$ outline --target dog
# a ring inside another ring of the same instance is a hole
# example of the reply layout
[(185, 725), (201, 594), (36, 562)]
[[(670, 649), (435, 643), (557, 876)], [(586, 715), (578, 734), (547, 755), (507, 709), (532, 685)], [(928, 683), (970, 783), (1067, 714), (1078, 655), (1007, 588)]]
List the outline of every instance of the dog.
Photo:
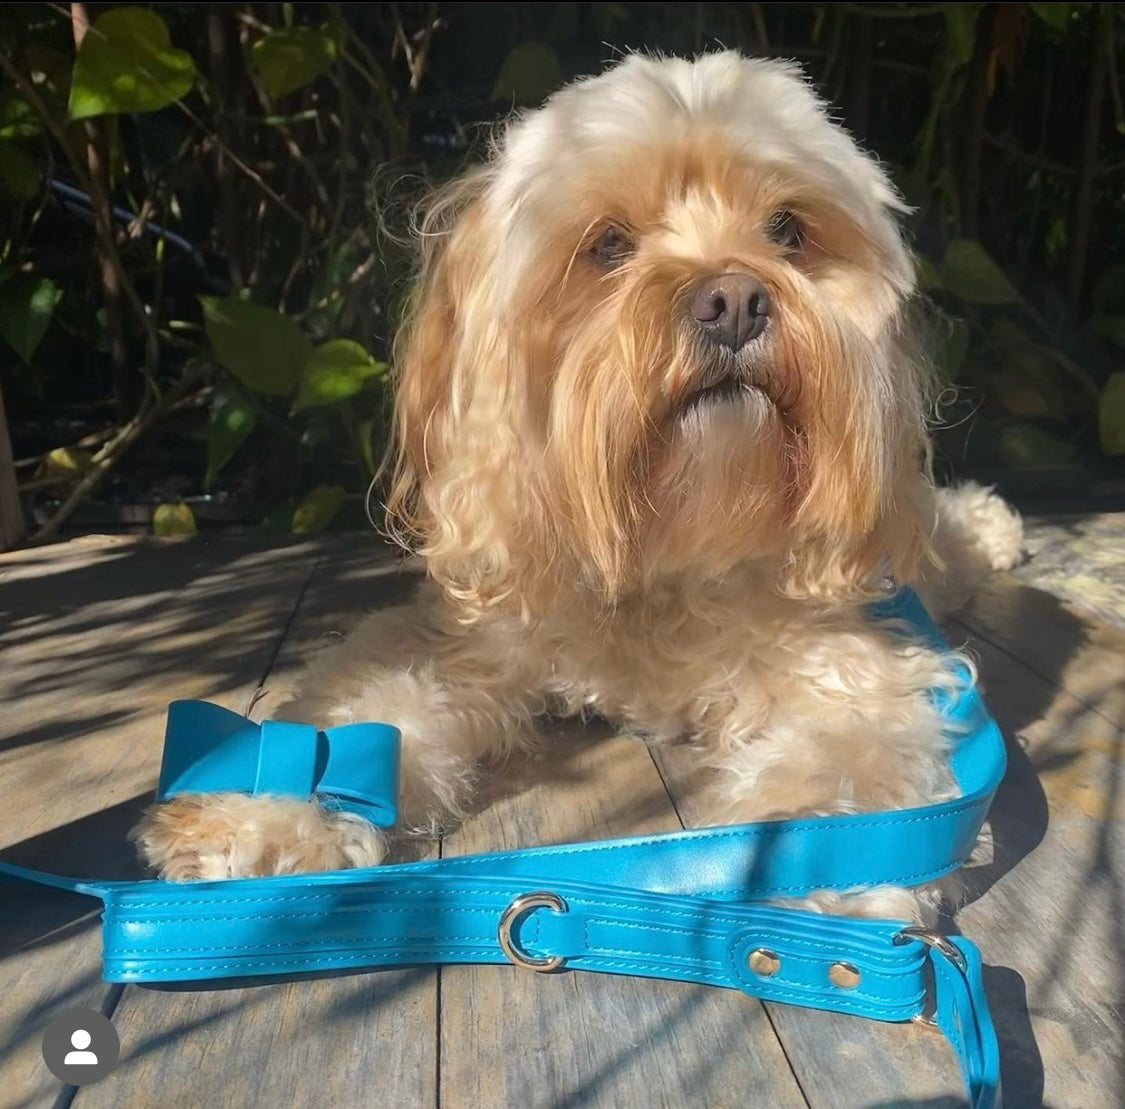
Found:
[[(402, 728), (401, 826), (433, 832), (464, 816), (480, 778), (534, 739), (536, 719), (547, 714), (598, 714), (656, 743), (690, 737), (713, 775), (706, 824), (873, 810), (929, 803), (956, 793), (946, 767), (947, 740), (927, 690), (963, 680), (964, 666), (870, 620), (864, 606), (892, 580), (916, 583), (930, 607), (945, 610), (1020, 556), (1020, 517), (987, 488), (935, 489), (927, 471), (933, 386), (912, 314), (916, 271), (898, 222), (906, 209), (882, 167), (835, 124), (796, 65), (720, 52), (690, 60), (629, 55), (603, 74), (573, 83), (503, 130), (485, 161), (437, 194), (416, 227), (420, 260), (415, 296), (397, 338), (393, 460), (386, 504), (389, 532), (424, 559), (428, 580), (414, 604), (369, 616), (345, 642), (312, 658), (302, 694), (276, 715), (322, 725), (383, 720)], [(360, 818), (291, 799), (215, 794), (179, 796), (151, 809), (135, 833), (143, 859), (168, 879), (202, 879), (375, 865), (384, 860), (388, 836)], [(932, 899), (902, 889), (812, 895), (802, 903), (829, 911), (921, 920)]]

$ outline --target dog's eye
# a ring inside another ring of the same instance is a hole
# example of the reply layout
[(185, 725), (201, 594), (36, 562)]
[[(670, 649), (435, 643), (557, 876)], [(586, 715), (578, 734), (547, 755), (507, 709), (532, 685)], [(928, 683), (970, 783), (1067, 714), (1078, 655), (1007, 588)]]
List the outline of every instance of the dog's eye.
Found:
[(797, 251), (803, 246), (804, 238), (804, 229), (798, 217), (788, 209), (778, 209), (771, 216), (766, 226), (766, 235), (776, 244), (787, 250)]
[(616, 225), (609, 225), (601, 231), (590, 247), (588, 253), (597, 264), (606, 268), (613, 268), (624, 262), (635, 251), (635, 244), (628, 232)]

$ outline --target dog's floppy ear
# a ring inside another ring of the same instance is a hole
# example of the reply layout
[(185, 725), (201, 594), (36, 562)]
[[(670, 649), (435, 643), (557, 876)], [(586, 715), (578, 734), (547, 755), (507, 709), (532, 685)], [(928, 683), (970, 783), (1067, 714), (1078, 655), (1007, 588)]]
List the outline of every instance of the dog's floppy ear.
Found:
[(410, 307), (396, 340), (396, 392), (391, 453), (392, 476), (386, 504), (387, 531), (404, 546), (425, 556), (429, 573), (458, 604), (461, 618), (467, 623), (504, 600), (520, 605), (545, 563), (543, 515), (523, 452), (528, 436), (520, 424), (525, 405), (527, 351), (520, 346), (513, 327), (498, 312), (497, 228), (485, 201), (491, 170), (474, 170), (438, 194), (419, 225), (417, 237), (422, 264)]
[(386, 504), (386, 522), (389, 533), (409, 550), (428, 541), (432, 523), (421, 489), (448, 458), (451, 414), (461, 345), (464, 340), (463, 307), (467, 293), (465, 286), (474, 279), (474, 263), (479, 260), (481, 179), (471, 174), (436, 193), (415, 225), (414, 236), (419, 256), (418, 273), (397, 333), (394, 348), (395, 400), (391, 444), (386, 463), (392, 473)]

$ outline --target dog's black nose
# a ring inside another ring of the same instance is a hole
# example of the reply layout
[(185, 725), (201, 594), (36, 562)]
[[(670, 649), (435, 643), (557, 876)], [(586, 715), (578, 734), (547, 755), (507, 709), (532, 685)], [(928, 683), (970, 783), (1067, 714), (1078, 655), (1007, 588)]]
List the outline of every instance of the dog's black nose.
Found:
[(690, 300), (690, 312), (702, 333), (714, 341), (737, 351), (764, 331), (770, 310), (769, 294), (761, 281), (747, 273), (730, 272), (703, 279), (697, 286)]

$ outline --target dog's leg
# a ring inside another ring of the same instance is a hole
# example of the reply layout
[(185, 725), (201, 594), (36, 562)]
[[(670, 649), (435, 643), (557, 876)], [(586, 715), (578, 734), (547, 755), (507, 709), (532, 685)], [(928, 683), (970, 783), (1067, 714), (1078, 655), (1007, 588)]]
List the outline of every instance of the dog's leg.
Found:
[(943, 566), (939, 572), (929, 567), (914, 584), (928, 609), (936, 616), (952, 613), (962, 607), (993, 573), (1009, 570), (1020, 562), (1023, 527), (1019, 514), (990, 488), (970, 481), (959, 485), (935, 490), (931, 508), (933, 518), (932, 541)]
[[(700, 737), (707, 743), (707, 760), (716, 770), (714, 784), (704, 800), (700, 823), (732, 823), (893, 809), (928, 803), (956, 795), (956, 787), (947, 766), (947, 742), (940, 716), (927, 692), (931, 687), (960, 680), (944, 658), (924, 649), (906, 646), (859, 622), (844, 634), (829, 634), (810, 626), (806, 643), (794, 645), (793, 667), (751, 674), (716, 735)], [(816, 892), (786, 904), (836, 914), (932, 921), (943, 896), (940, 889), (908, 890), (885, 886), (860, 891)]]
[[(274, 716), (326, 726), (357, 721), (387, 721), (402, 729), (399, 813), (401, 830), (432, 831), (463, 814), (481, 760), (502, 754), (530, 736), (531, 706), (525, 691), (534, 686), (529, 674), (516, 672), (520, 654), (512, 644), (492, 643), (487, 633), (441, 628), (424, 606), (378, 613), (361, 624), (349, 638), (315, 655), (305, 679), (303, 695), (280, 708)], [(143, 860), (171, 879), (217, 878), (377, 865), (384, 859), (387, 835), (359, 817), (328, 812), (312, 802), (223, 793), (182, 796), (152, 807), (132, 834)]]

